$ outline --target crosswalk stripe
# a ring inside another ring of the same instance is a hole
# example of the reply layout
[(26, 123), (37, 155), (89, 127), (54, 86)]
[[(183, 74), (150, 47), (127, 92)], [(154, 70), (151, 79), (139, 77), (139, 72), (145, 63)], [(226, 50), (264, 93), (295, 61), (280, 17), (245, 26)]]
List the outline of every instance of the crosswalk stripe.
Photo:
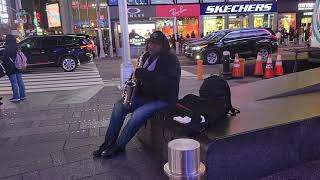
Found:
[[(48, 72), (46, 68), (40, 69), (43, 71), (34, 72), (31, 68), (31, 73), (23, 74), (23, 78), (27, 93), (36, 92), (60, 91), (63, 90), (72, 90), (89, 87), (96, 86), (104, 86), (104, 83), (95, 64), (89, 64), (81, 66), (83, 67), (73, 72), (69, 72), (59, 71)], [(9, 80), (7, 77), (0, 79), (0, 95), (11, 94), (11, 85)], [(107, 85), (110, 86), (110, 84)]]

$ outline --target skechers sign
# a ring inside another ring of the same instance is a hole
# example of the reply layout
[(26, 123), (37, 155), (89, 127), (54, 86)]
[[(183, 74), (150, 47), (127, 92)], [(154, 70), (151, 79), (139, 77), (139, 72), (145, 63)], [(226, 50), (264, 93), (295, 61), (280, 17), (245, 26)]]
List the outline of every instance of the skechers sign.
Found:
[(265, 3), (255, 3), (235, 4), (201, 4), (201, 15), (223, 14), (229, 14), (248, 13), (260, 13), (273, 12), (277, 12), (277, 4), (273, 2), (267, 2)]

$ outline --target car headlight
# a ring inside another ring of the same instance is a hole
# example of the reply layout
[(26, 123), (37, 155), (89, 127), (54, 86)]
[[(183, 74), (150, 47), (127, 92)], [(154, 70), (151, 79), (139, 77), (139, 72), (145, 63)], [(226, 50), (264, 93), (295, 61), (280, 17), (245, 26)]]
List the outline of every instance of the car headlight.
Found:
[(191, 48), (191, 50), (198, 51), (207, 46), (205, 45), (201, 45), (203, 46), (196, 46)]

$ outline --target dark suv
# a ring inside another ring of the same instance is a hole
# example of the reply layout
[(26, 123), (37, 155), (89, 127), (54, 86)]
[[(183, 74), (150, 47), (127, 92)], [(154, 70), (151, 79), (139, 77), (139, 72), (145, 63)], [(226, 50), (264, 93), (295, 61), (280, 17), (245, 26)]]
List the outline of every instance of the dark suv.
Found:
[[(93, 58), (90, 45), (86, 38), (80, 36), (70, 35), (49, 35), (45, 36), (35, 36), (29, 37), (19, 42), (21, 49), (27, 58), (27, 62), (28, 66), (35, 65), (52, 65), (61, 66), (63, 70), (68, 71), (74, 71), (80, 63), (85, 63), (90, 62)], [(2, 56), (2, 53), (0, 49), (0, 56)]]
[(278, 47), (277, 43), (277, 39), (275, 35), (271, 30), (260, 28), (246, 28), (242, 29), (238, 29), (217, 31), (208, 35), (203, 38), (189, 42), (185, 43), (185, 55), (194, 59), (203, 59), (205, 64), (216, 64), (221, 62), (223, 51), (230, 51), (232, 57), (235, 53), (239, 53), (239, 57), (248, 57), (252, 56), (256, 57), (257, 53), (260, 52), (265, 58), (270, 53), (275, 53)]

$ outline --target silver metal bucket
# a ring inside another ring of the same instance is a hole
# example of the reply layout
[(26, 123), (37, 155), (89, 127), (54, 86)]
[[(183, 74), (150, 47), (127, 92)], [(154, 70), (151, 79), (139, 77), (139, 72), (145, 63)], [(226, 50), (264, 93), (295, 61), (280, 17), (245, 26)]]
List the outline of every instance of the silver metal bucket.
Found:
[(200, 143), (192, 139), (176, 139), (168, 143), (168, 163), (165, 164), (164, 169), (165, 172), (171, 180), (200, 180), (201, 176), (205, 173), (205, 168), (204, 164), (200, 162)]

